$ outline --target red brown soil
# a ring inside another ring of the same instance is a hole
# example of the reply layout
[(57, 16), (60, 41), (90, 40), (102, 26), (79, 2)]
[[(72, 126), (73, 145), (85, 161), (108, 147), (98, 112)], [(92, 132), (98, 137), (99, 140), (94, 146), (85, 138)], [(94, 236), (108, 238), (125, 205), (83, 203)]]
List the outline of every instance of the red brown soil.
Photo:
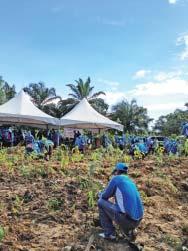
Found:
[[(78, 163), (70, 163), (63, 171), (58, 160), (53, 160), (46, 162), (42, 160), (30, 160), (21, 168), (21, 164), (18, 160), (13, 167), (8, 167), (6, 163), (1, 163), (0, 174), (0, 225), (4, 227), (6, 233), (1, 246), (0, 250), (41, 251), (58, 251), (67, 249), (71, 246), (72, 250), (85, 250), (90, 236), (95, 227), (95, 223), (98, 216), (96, 204), (93, 209), (88, 204), (88, 192), (87, 181), (91, 179), (95, 182), (105, 185), (111, 170), (111, 166), (108, 160), (99, 169), (95, 170), (92, 176), (88, 175), (87, 161), (82, 161)], [(158, 166), (154, 159), (149, 158), (145, 160), (131, 161), (129, 175), (135, 181), (141, 193), (144, 202), (145, 210), (144, 218), (138, 230), (137, 243), (144, 245), (144, 250), (148, 251), (155, 250), (182, 250), (182, 246), (186, 247), (188, 242), (188, 158), (182, 158), (174, 160), (165, 160), (162, 166)], [(28, 175), (27, 171), (27, 166), (33, 170)], [(97, 250), (95, 242), (92, 250)]]

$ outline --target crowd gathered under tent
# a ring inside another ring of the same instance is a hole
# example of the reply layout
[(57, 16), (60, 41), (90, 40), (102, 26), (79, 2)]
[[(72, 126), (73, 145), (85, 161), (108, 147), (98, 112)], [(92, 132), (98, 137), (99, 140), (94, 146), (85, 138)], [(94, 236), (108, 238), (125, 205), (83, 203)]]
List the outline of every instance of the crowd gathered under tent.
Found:
[[(123, 126), (115, 121), (113, 121), (99, 113), (90, 105), (86, 98), (84, 98), (69, 112), (60, 119), (58, 119), (46, 114), (34, 105), (30, 96), (21, 90), (17, 95), (4, 104), (0, 106), (0, 121), (2, 125), (0, 128), (0, 143), (1, 147), (11, 147), (19, 144), (25, 146), (25, 154), (29, 155), (33, 153), (37, 155), (43, 155), (47, 161), (52, 156), (53, 149), (63, 144), (68, 149), (77, 148), (81, 153), (85, 153), (89, 148), (90, 150), (102, 147), (106, 149), (110, 147), (118, 148), (128, 153), (134, 158), (137, 153), (143, 158), (147, 155), (153, 153), (158, 149), (167, 154), (182, 154), (182, 145), (188, 141), (188, 122), (185, 122), (182, 126), (182, 135), (176, 138), (169, 138), (161, 136), (155, 136), (151, 135), (143, 136), (124, 134), (122, 129), (126, 130)], [(65, 130), (69, 127), (73, 132), (71, 137), (66, 137)], [(38, 129), (40, 128), (47, 128), (45, 129)]]
[(153, 154), (156, 150), (160, 148), (163, 153), (169, 154), (173, 154), (182, 155), (182, 146), (188, 139), (188, 123), (184, 123), (182, 127), (182, 135), (176, 138), (171, 138), (160, 136), (142, 136), (130, 135), (118, 132), (117, 131), (113, 132), (104, 131), (99, 134), (93, 133), (89, 130), (74, 130), (72, 138), (65, 137), (63, 131), (52, 129), (48, 130), (40, 129), (32, 129), (28, 130), (21, 128), (23, 127), (16, 128), (5, 126), (0, 127), (0, 141), (1, 147), (6, 147), (15, 146), (19, 144), (25, 146), (25, 153), (28, 155), (34, 153), (37, 155), (43, 155), (46, 160), (49, 160), (52, 154), (54, 148), (58, 146), (63, 144), (67, 149), (71, 149), (76, 148), (82, 153), (89, 149), (92, 150), (101, 147), (106, 148), (113, 147), (118, 148), (123, 151), (125, 151), (133, 157), (138, 153), (143, 158), (149, 154)]

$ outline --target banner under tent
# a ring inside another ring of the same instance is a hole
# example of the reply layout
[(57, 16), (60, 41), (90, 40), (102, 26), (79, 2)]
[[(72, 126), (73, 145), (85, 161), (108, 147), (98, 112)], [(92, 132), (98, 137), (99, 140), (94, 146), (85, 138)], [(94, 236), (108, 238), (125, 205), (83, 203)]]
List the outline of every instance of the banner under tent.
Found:
[(31, 100), (31, 97), (26, 93), (22, 90), (11, 99), (2, 105), (0, 105), (0, 124), (7, 124), (18, 125), (16, 124), (23, 125), (27, 125), (32, 127), (47, 128), (59, 128), (60, 124), (60, 120), (49, 115), (45, 113), (35, 106)]
[(96, 111), (89, 103), (86, 98), (84, 98), (68, 113), (61, 118), (61, 126), (69, 128), (88, 129), (111, 129), (109, 128), (115, 129), (121, 131), (123, 131), (123, 125), (120, 124), (107, 118)]

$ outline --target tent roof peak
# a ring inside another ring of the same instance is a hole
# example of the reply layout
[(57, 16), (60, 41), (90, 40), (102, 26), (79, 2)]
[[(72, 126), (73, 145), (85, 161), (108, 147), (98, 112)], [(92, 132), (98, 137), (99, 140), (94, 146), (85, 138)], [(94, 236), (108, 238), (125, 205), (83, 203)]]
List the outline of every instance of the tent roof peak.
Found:
[(124, 127), (120, 124), (116, 122), (109, 119), (98, 112), (91, 106), (86, 98), (83, 98), (70, 112), (64, 115), (61, 119), (61, 125), (66, 127), (70, 127), (81, 128), (113, 128), (122, 131)]

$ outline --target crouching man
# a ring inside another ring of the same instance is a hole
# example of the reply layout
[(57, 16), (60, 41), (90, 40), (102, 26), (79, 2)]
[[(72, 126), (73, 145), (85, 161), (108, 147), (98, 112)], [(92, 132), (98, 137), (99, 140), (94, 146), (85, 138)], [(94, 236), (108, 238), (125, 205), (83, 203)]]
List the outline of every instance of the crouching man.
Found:
[[(143, 206), (141, 198), (139, 193), (135, 184), (127, 175), (128, 168), (125, 163), (117, 163), (117, 164), (112, 174), (114, 175), (106, 188), (103, 192), (99, 194), (99, 198), (98, 202), (100, 222), (104, 232), (98, 235), (103, 238), (112, 240), (116, 238), (115, 233), (115, 228), (113, 222), (119, 225), (124, 234), (126, 234), (129, 238), (129, 240), (134, 240), (134, 232), (135, 228), (137, 228), (141, 221), (143, 217)], [(110, 202), (109, 200), (111, 197), (115, 197), (115, 203)]]

